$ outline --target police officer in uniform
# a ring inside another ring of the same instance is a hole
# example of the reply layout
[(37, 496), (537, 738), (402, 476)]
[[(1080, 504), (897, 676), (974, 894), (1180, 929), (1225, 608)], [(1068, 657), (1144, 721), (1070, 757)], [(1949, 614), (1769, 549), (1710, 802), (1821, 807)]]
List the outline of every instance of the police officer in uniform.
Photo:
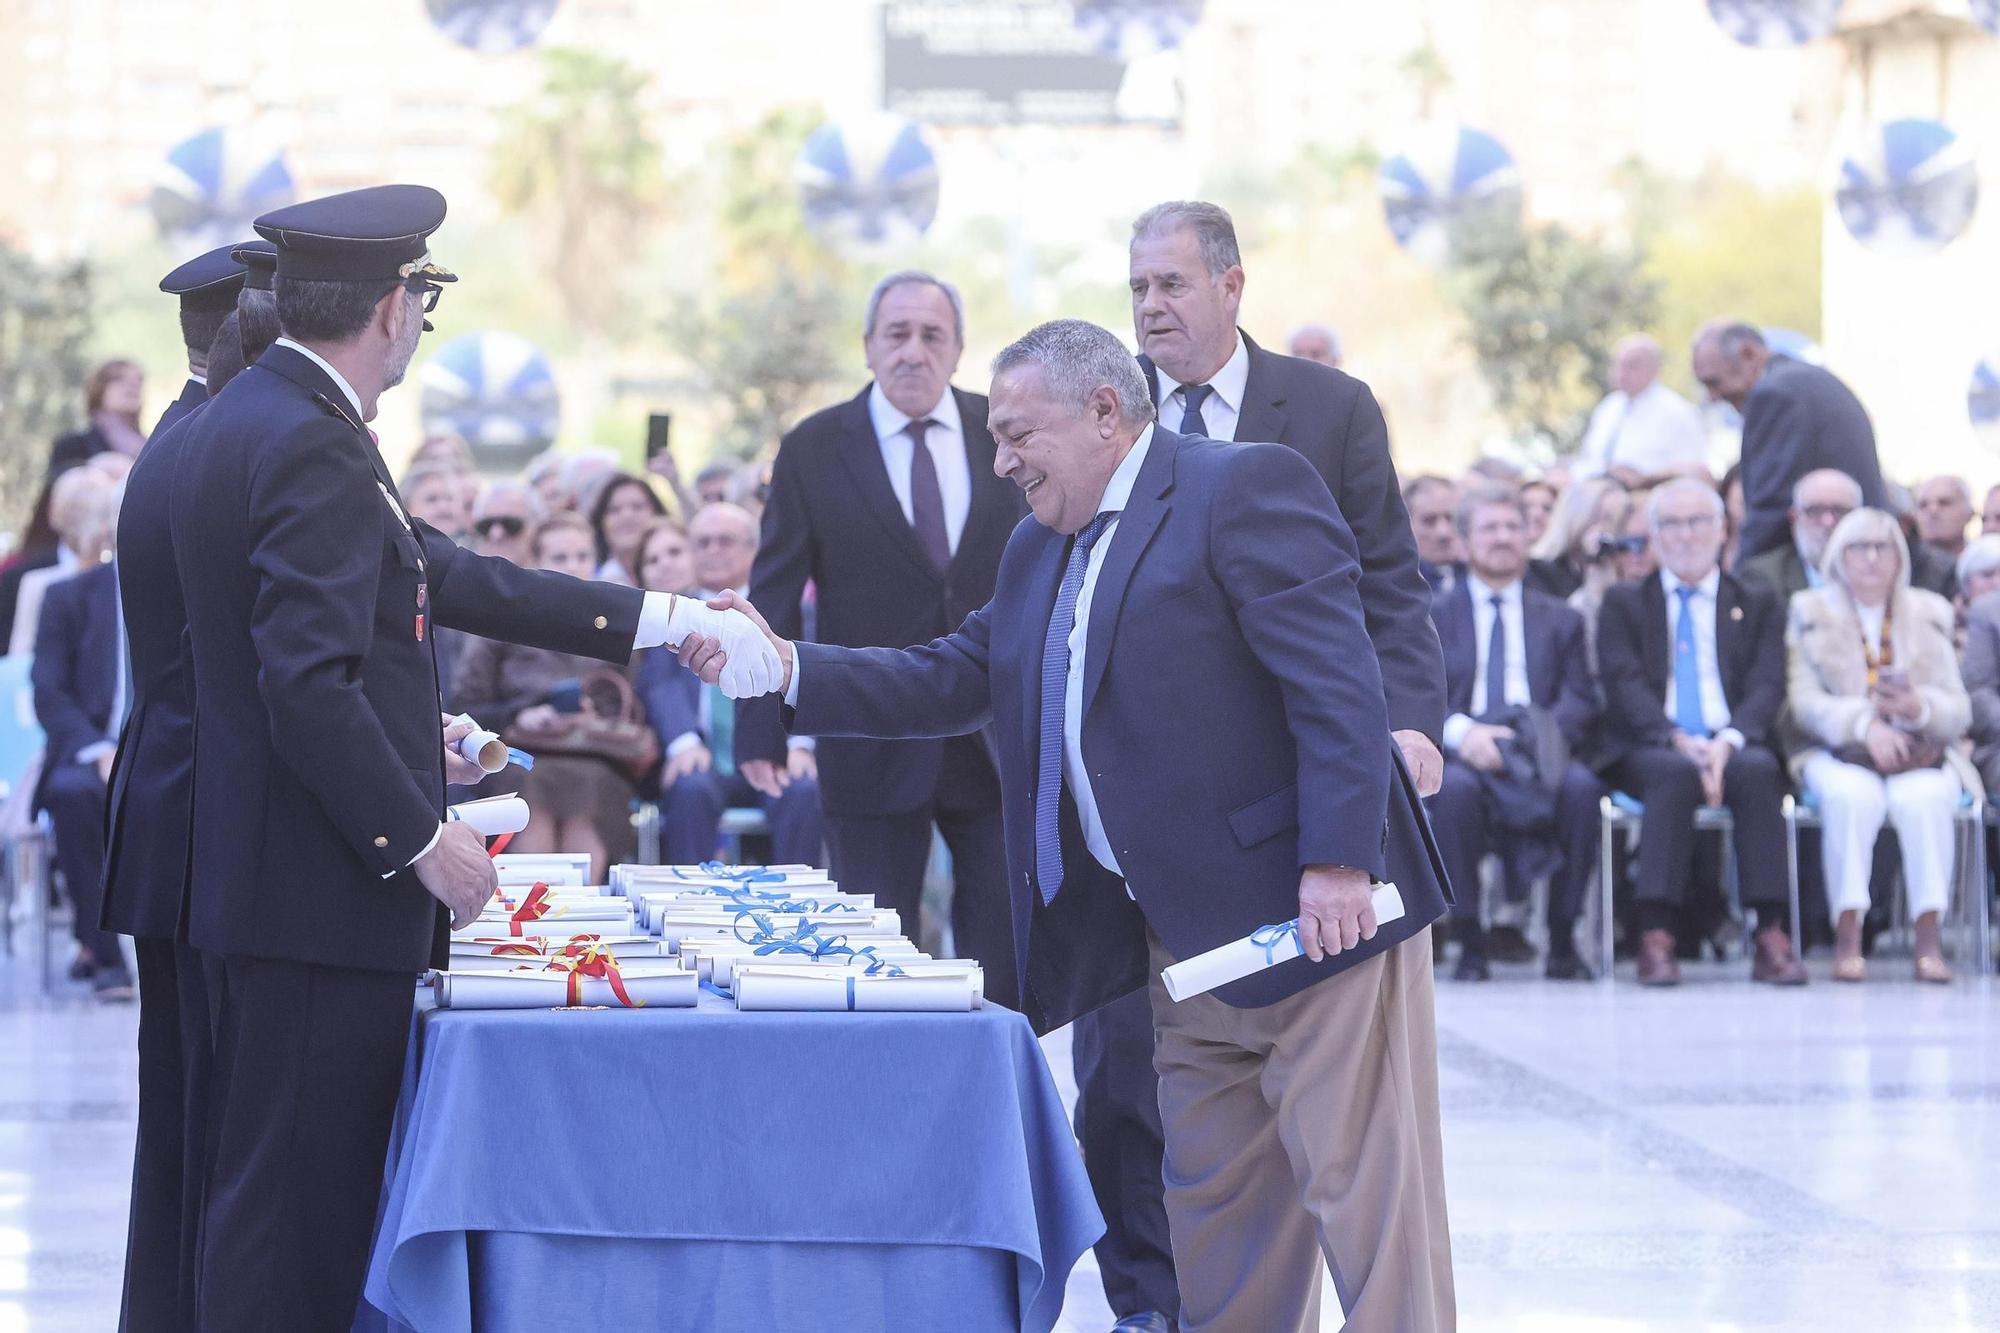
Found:
[(186, 622), (169, 527), (169, 489), (181, 432), (172, 428), (206, 410), (208, 357), (219, 327), (236, 306), (245, 270), (227, 245), (190, 260), (164, 277), (160, 289), (177, 297), (191, 375), (185, 390), (162, 416), (126, 481), (119, 523), (117, 577), (128, 652), (125, 677), (130, 705), (107, 787), (106, 852), (101, 923), (106, 930), (133, 936), (140, 988), (138, 1117), (121, 1326), (127, 1332), (192, 1328), (194, 1246), (200, 1210), (200, 1162), (208, 1072), (208, 1014), (201, 964), (181, 932), (187, 865), (187, 831), (193, 760), (193, 708), (183, 638)]
[(443, 959), (449, 922), (471, 922), (494, 890), (493, 865), (469, 825), (441, 823), (446, 775), (434, 650), (437, 626), (614, 661), (697, 630), (723, 644), (731, 668), (773, 689), (782, 674), (776, 655), (748, 619), (689, 600), (534, 571), (466, 551), (408, 513), (366, 428), (380, 394), (403, 379), (429, 309), (452, 275), (428, 261), (427, 240), (444, 219), (444, 197), (423, 186), (362, 189), (277, 210), (255, 224), (278, 250), (276, 298), (284, 335), (189, 424), (172, 486), (172, 533), (192, 644), (196, 729), (188, 937), (205, 956), (215, 1047), (196, 1316), (202, 1330), (347, 1329), (362, 1283), (418, 973)]

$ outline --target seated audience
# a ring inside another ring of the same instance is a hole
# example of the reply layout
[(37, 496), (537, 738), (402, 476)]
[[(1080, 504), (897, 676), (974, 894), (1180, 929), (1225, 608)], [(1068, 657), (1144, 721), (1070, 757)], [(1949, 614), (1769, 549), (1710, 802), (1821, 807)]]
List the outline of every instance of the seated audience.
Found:
[(697, 472), (695, 480), (695, 495), (701, 506), (725, 501), (739, 466), (728, 459), (716, 459), (706, 464)]
[(15, 539), (12, 550), (0, 563), (0, 629), (10, 629), (15, 623), (15, 612), (22, 580), (29, 572), (54, 566), (61, 557), (62, 542), (51, 520), (52, 491), (60, 474), (51, 474), (42, 482), (23, 528)]
[(2000, 485), (1990, 487), (1984, 498), (1981, 516), (1981, 535), (2000, 535)]
[(1558, 499), (1558, 489), (1545, 478), (1524, 483), (1519, 490), (1528, 522), (1527, 537), (1530, 548), (1541, 541), (1548, 527)]
[(525, 567), (532, 561), (529, 532), (546, 514), (539, 495), (526, 481), (502, 479), (486, 485), (473, 509), (472, 530), (475, 548), (485, 554), (501, 557)]
[(111, 504), (114, 526), (118, 479), (98, 465), (73, 466), (54, 479), (49, 493), (49, 521), (59, 541), (53, 563), (25, 571), (19, 582), (9, 647), (10, 655), (33, 654), (43, 598), (49, 586), (110, 558), (99, 527), (103, 506)]
[(1722, 568), (1727, 572), (1736, 573), (1737, 541), (1743, 522), (1745, 504), (1740, 462), (1730, 466), (1716, 486), (1724, 502), (1727, 534), (1722, 557)]
[(466, 508), (460, 473), (452, 464), (433, 460), (419, 460), (408, 469), (398, 483), (398, 488), (410, 517), (422, 519), (455, 541), (464, 542), (469, 532), (469, 515)]
[(637, 586), (637, 548), (646, 531), (668, 511), (646, 480), (619, 472), (602, 481), (588, 510), (596, 546), (596, 578), (629, 586)]
[(1975, 538), (1958, 558), (1957, 573), (1965, 606), (1961, 674), (1972, 708), (1969, 736), (1973, 743), (1972, 762), (1979, 771), (1988, 793), (2000, 792), (2000, 533)]
[(1538, 848), (1552, 835), (1556, 862), (1549, 888), (1547, 976), (1557, 979), (1590, 979), (1590, 971), (1577, 956), (1573, 931), (1597, 856), (1599, 783), (1587, 767), (1565, 755), (1559, 774), (1540, 771), (1557, 749), (1582, 754), (1590, 745), (1597, 704), (1588, 672), (1582, 619), (1561, 601), (1523, 585), (1526, 566), (1525, 518), (1516, 493), (1492, 487), (1465, 495), (1458, 510), (1458, 528), (1468, 556), (1469, 576), (1432, 604), (1446, 668), (1449, 715), (1444, 730), (1446, 756), (1442, 790), (1430, 802), (1440, 852), (1458, 896), (1451, 927), (1463, 946), (1457, 977), (1480, 981), (1490, 976), (1480, 919), (1478, 870), (1482, 855), (1530, 837)]
[(1605, 775), (1644, 805), (1636, 895), (1640, 940), (1636, 975), (1642, 985), (1674, 985), (1680, 980), (1676, 936), (1695, 866), (1694, 815), (1702, 804), (1731, 811), (1742, 905), (1758, 914), (1752, 980), (1776, 984), (1803, 984), (1807, 978), (1787, 932), (1785, 830), (1781, 809), (1785, 778), (1773, 745), (1773, 730), (1785, 697), (1784, 610), (1772, 593), (1746, 588), (1718, 567), (1725, 540), (1724, 505), (1712, 486), (1682, 478), (1656, 488), (1645, 507), (1654, 546), (1663, 566), (1655, 575), (1609, 588), (1603, 599), (1597, 646), (1606, 704), (1599, 730)]
[(1788, 517), (1792, 541), (1744, 560), (1737, 573), (1747, 585), (1765, 588), (1787, 603), (1795, 593), (1822, 584), (1821, 567), (1826, 544), (1837, 525), (1848, 515), (1862, 506), (1862, 488), (1851, 476), (1834, 469), (1819, 469), (1806, 473), (1794, 484)]
[(647, 531), (638, 548), (637, 559), (641, 587), (646, 590), (685, 594), (692, 593), (695, 588), (694, 564), (686, 533), (677, 522), (669, 518), (657, 520)]
[[(758, 805), (767, 813), (774, 863), (823, 863), (823, 823), (812, 740), (791, 737), (786, 767), (774, 769), (768, 791), (754, 788), (738, 767), (734, 747), (736, 703), (680, 665), (673, 652), (655, 650), (642, 655), (638, 684), (667, 759), (661, 775), (663, 853), (668, 864), (695, 864), (716, 856), (721, 815), (728, 806)], [(760, 536), (757, 522), (741, 507), (725, 502), (706, 505), (694, 517), (689, 531), (694, 559), (692, 577), (699, 596), (747, 588)], [(686, 592), (687, 582), (670, 540), (676, 530), (663, 522), (641, 539), (642, 565), (651, 570), (649, 590)]]
[(1462, 573), (1462, 557), (1456, 526), (1457, 486), (1441, 476), (1425, 474), (1406, 479), (1401, 489), (1418, 550), (1420, 570), (1435, 593), (1448, 592)]
[(545, 514), (575, 507), (572, 499), (566, 499), (562, 479), (564, 456), (551, 447), (536, 455), (522, 468), (521, 481), (536, 493)]
[(1940, 946), (1940, 916), (1949, 899), (1954, 866), (1954, 818), (1963, 782), (1977, 780), (1955, 744), (1970, 725), (1971, 708), (1952, 645), (1952, 608), (1942, 597), (1909, 586), (1909, 556), (1901, 528), (1887, 512), (1861, 507), (1841, 520), (1828, 541), (1821, 568), (1824, 584), (1792, 599), (1787, 631), (1792, 768), (1820, 809), (1825, 883), (1836, 930), (1835, 979), (1863, 980), (1862, 918), (1867, 913), (1873, 846), (1886, 818), (1897, 829), (1916, 942), (1916, 976), (1923, 981), (1949, 981)]
[(1933, 550), (1955, 561), (1965, 548), (1968, 528), (1973, 516), (1970, 487), (1963, 478), (1942, 474), (1922, 482), (1914, 492), (1917, 526), (1920, 539)]
[(144, 394), (144, 374), (136, 362), (118, 358), (95, 366), (86, 381), (86, 404), (89, 424), (81, 430), (58, 438), (52, 447), (47, 471), (53, 475), (108, 451), (135, 458), (147, 439), (140, 420)]
[[(448, 696), (450, 711), (467, 713), (537, 759), (531, 772), (511, 767), (480, 785), (485, 795), (517, 787), (531, 809), (531, 823), (509, 846), (520, 852), (589, 852), (596, 882), (601, 882), (610, 861), (629, 859), (632, 849), (631, 803), (637, 791), (637, 775), (616, 758), (566, 748), (562, 753), (538, 748), (538, 741), (554, 742), (570, 734), (583, 679), (613, 670), (598, 661), (570, 654), (471, 637), (461, 649)], [(575, 513), (551, 514), (533, 529), (530, 547), (536, 566), (589, 579), (594, 562), (593, 539), (588, 523)]]
[(1937, 593), (1949, 599), (1956, 595), (1955, 576), (1952, 566), (1953, 557), (1935, 549), (1921, 537), (1918, 505), (1914, 492), (1899, 483), (1885, 483), (1885, 508), (1895, 519), (1903, 534), (1909, 558), (1909, 581), (1912, 586)]
[[(80, 951), (76, 974), (91, 976), (96, 997), (105, 1000), (131, 999), (134, 992), (116, 936), (100, 928), (107, 786), (130, 687), (126, 674), (115, 568), (110, 562), (93, 562), (74, 575), (51, 584), (41, 601), (31, 674), (35, 715), (46, 736), (43, 765), (34, 807), (47, 812), (54, 828), (55, 856), (74, 909), (72, 933)], [(115, 540), (117, 511), (122, 492), (107, 482), (79, 515), (79, 545), (109, 555)]]
[(1329, 325), (1319, 322), (1309, 322), (1296, 327), (1288, 334), (1286, 348), (1288, 355), (1337, 369), (1342, 365), (1342, 341), (1337, 331)]
[(1600, 587), (1616, 579), (1617, 540), (1631, 501), (1624, 485), (1608, 478), (1596, 477), (1575, 481), (1561, 497), (1540, 542), (1532, 547), (1528, 578), (1535, 590), (1563, 600), (1591, 581)]

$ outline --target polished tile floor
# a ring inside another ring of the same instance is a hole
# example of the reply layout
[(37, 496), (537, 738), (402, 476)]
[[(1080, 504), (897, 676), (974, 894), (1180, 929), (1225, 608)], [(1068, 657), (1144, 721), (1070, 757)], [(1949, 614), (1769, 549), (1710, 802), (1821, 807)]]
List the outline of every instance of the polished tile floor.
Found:
[[(1519, 975), (1476, 987), (1440, 983), (1440, 1052), (1461, 1328), (1542, 1333), (1620, 1333), (1625, 1330), (1892, 1330), (1925, 1333), (2000, 1328), (2000, 988), (1968, 979), (1942, 990), (1902, 981), (1903, 965), (1883, 959), (1878, 980), (1858, 990), (1818, 981), (1800, 993), (1750, 987), (1738, 967), (1697, 967), (1679, 992), (1553, 985)], [(133, 1113), (132, 1009), (99, 1009), (70, 986), (52, 1006), (31, 1002), (25, 979), (0, 958), (0, 1333), (94, 1333), (114, 1327)], [(1064, 1333), (1099, 1333), (1111, 1323), (1088, 1262), (1072, 1277)], [(1067, 1085), (1067, 1048), (1060, 1033), (1048, 1043), (1059, 1080)]]

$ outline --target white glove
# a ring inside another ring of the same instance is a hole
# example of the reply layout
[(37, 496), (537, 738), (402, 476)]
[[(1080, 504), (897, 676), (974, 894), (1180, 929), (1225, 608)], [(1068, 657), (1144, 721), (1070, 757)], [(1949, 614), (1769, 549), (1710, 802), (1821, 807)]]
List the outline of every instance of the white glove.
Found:
[(779, 690), (784, 680), (784, 665), (775, 647), (755, 623), (737, 609), (715, 610), (693, 596), (676, 597), (668, 623), (667, 645), (676, 648), (690, 634), (700, 634), (716, 640), (727, 658), (718, 683), (723, 692), (732, 699), (752, 698)]

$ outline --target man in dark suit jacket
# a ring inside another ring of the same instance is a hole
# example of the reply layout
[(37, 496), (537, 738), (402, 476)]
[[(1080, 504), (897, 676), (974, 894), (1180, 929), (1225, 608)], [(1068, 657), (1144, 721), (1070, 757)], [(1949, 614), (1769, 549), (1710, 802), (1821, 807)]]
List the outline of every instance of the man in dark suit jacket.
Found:
[[(1437, 743), (1444, 714), (1443, 676), (1429, 610), (1431, 589), (1421, 565), (1390, 453), (1384, 417), (1366, 384), (1334, 368), (1264, 350), (1236, 326), (1245, 280), (1233, 221), (1225, 210), (1206, 202), (1172, 201), (1149, 209), (1133, 223), (1127, 274), (1141, 364), (1163, 426), (1216, 440), (1276, 442), (1294, 448), (1313, 465), (1334, 498), (1360, 549), (1362, 605), (1385, 687), (1390, 727), (1423, 794), (1433, 792), (1442, 772)], [(1121, 1071), (1117, 1051), (1143, 1051), (1147, 1012), (1134, 1001), (1102, 1010), (1079, 1024), (1076, 1047), (1080, 1121), (1101, 1123), (1111, 1151), (1127, 1159), (1160, 1142), (1152, 1075), (1143, 1063)], [(1161, 1266), (1147, 1261), (1167, 1251), (1157, 1197), (1129, 1197), (1098, 1252), (1109, 1290), (1121, 1273), (1137, 1271), (1147, 1285), (1162, 1285)]]
[(1698, 332), (1692, 348), (1693, 373), (1712, 399), (1729, 402), (1743, 415), (1741, 463), (1745, 516), (1739, 539), (1739, 561), (1784, 544), (1792, 487), (1806, 473), (1831, 467), (1847, 474), (1861, 486), (1864, 503), (1880, 508), (1886, 499), (1871, 422), (1860, 402), (1843, 382), (1826, 370), (1771, 351), (1754, 325), (1716, 320)]
[(1726, 806), (1731, 811), (1742, 900), (1758, 914), (1753, 980), (1777, 984), (1803, 984), (1807, 977), (1787, 934), (1783, 769), (1772, 746), (1775, 721), (1786, 694), (1784, 613), (1772, 594), (1745, 587), (1718, 567), (1725, 526), (1722, 499), (1710, 485), (1682, 478), (1656, 489), (1648, 499), (1648, 525), (1663, 568), (1643, 581), (1613, 586), (1605, 595), (1598, 626), (1599, 671), (1607, 698), (1601, 726), (1600, 761), (1613, 782), (1644, 804), (1636, 903), (1641, 938), (1636, 970), (1641, 985), (1675, 985), (1679, 980), (1675, 933), (1691, 876), (1694, 853), (1692, 819), (1701, 804)]
[[(1317, 1268), (1329, 1262), (1351, 1325), (1419, 1330), (1450, 1327), (1455, 1317), (1435, 1134), (1427, 928), (1448, 900), (1415, 791), (1390, 741), (1374, 655), (1338, 649), (1365, 640), (1356, 545), (1319, 477), (1290, 449), (1189, 439), (1154, 425), (1143, 380), (1113, 334), (1076, 320), (1032, 330), (996, 359), (992, 418), (1000, 469), (1024, 490), (1039, 522), (1019, 527), (1003, 558), (993, 600), (951, 635), (908, 651), (792, 645), (794, 726), (811, 734), (947, 735), (993, 726), (1002, 778), (1009, 875), (1026, 1013), (1043, 1030), (1128, 993), (1167, 965), (1297, 916), (1306, 955), (1176, 1004), (1152, 981), (1174, 1252), (1185, 1327), (1317, 1327)], [(1369, 880), (1398, 883), (1407, 915), (1375, 931)], [(1344, 949), (1323, 959), (1320, 944), (1337, 932)], [(1307, 1141), (1339, 1138), (1323, 1155)]]
[[(907, 270), (881, 279), (870, 298), (862, 342), (875, 381), (852, 400), (808, 417), (784, 437), (775, 462), (750, 589), (780, 635), (795, 639), (802, 631), (801, 597), (809, 581), (817, 586), (817, 640), (847, 646), (895, 646), (944, 634), (991, 596), (1001, 550), (1024, 513), (1019, 494), (993, 471), (994, 445), (986, 429), (986, 399), (949, 385), (963, 347), (963, 309), (955, 288), (931, 275)], [(834, 737), (816, 749), (833, 875), (896, 909), (915, 935), (934, 824), (951, 851), (954, 883), (952, 923), (956, 951), (988, 966), (990, 999), (1015, 1007), (998, 787), (988, 737), (971, 736), (893, 741)], [(752, 701), (740, 711), (735, 743), (744, 777), (767, 794), (778, 795), (787, 780), (787, 745), (775, 700)]]
[(1468, 561), (1468, 574), (1433, 607), (1446, 669), (1451, 715), (1444, 728), (1447, 755), (1442, 787), (1429, 806), (1455, 894), (1453, 929), (1464, 947), (1455, 975), (1462, 980), (1486, 980), (1490, 974), (1479, 913), (1478, 868), (1482, 856), (1515, 841), (1496, 825), (1494, 778), (1506, 765), (1504, 746), (1516, 737), (1506, 720), (1531, 707), (1549, 713), (1571, 754), (1554, 792), (1553, 839), (1559, 861), (1551, 879), (1547, 912), (1550, 944), (1545, 973), (1554, 980), (1589, 980), (1591, 973), (1575, 951), (1574, 928), (1596, 857), (1601, 786), (1579, 758), (1592, 746), (1597, 709), (1581, 615), (1562, 602), (1525, 586), (1526, 516), (1517, 493), (1503, 487), (1472, 491), (1461, 499), (1458, 522)]
[(93, 986), (100, 999), (131, 999), (132, 987), (115, 933), (101, 927), (105, 792), (121, 711), (121, 652), (116, 581), (110, 565), (96, 565), (50, 585), (41, 608), (31, 675), (36, 716), (45, 734), (44, 764), (36, 795), (36, 808), (47, 810), (54, 827), (56, 856), (75, 909), (74, 938), (94, 966)]
[(443, 221), (443, 196), (419, 186), (387, 186), (295, 205), (258, 219), (258, 231), (279, 246), (277, 305), (287, 334), (186, 424), (171, 490), (171, 536), (189, 624), (196, 724), (187, 930), (207, 963), (215, 1052), (196, 1317), (200, 1328), (346, 1329), (358, 1300), (407, 1035), (413, 977), (441, 959), (448, 923), (472, 921), (493, 890), (493, 865), (468, 825), (442, 823), (444, 780), (470, 776), (442, 747), (433, 624), (616, 662), (703, 625), (733, 642), (739, 689), (779, 678), (778, 660), (755, 627), (684, 599), (531, 571), (468, 552), (407, 513), (363, 423), (414, 355), (426, 305), (452, 276), (427, 261), (426, 238)]

